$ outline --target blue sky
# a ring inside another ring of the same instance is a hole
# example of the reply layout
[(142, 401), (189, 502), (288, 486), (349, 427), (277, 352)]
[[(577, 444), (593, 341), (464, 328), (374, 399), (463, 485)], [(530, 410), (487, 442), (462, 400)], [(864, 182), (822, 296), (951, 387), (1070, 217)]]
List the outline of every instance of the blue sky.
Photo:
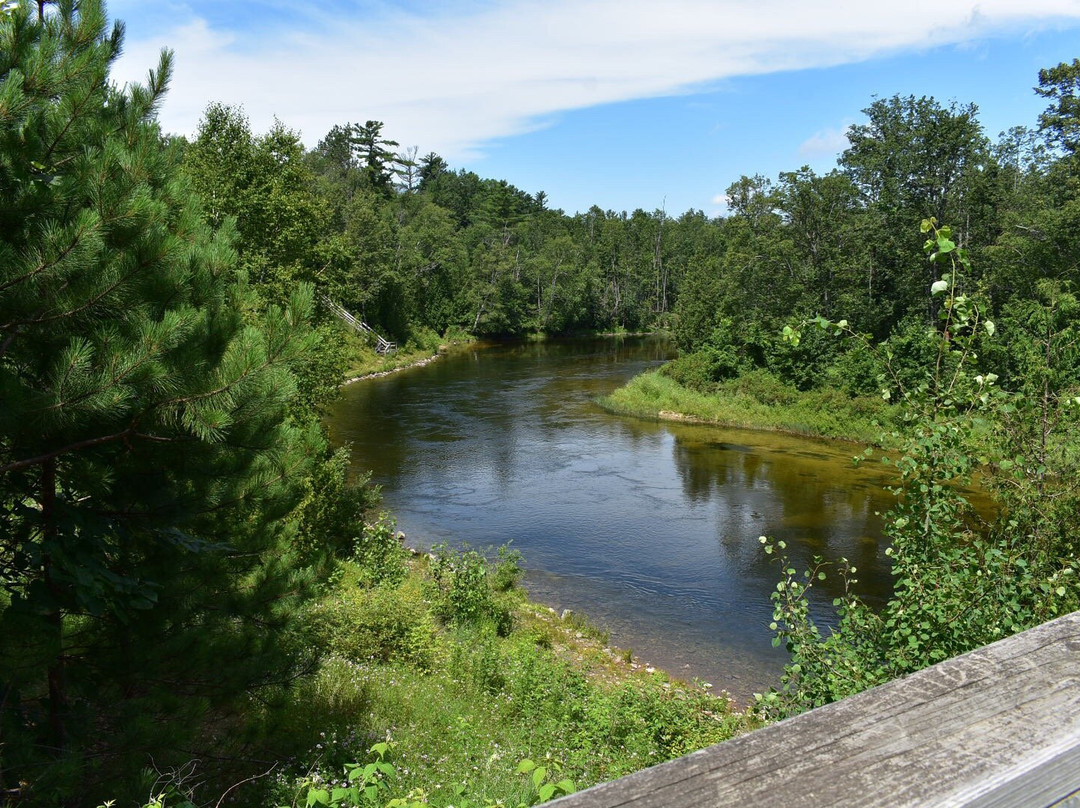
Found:
[(605, 209), (723, 212), (723, 191), (742, 174), (775, 175), (805, 165), (826, 172), (846, 144), (843, 133), (875, 98), (909, 94), (978, 105), (985, 130), (991, 138), (1012, 125), (1034, 125), (1045, 103), (1032, 92), (1039, 69), (1080, 57), (1080, 0), (902, 0), (500, 0), (153, 0), (110, 0), (109, 13), (127, 24), (126, 49), (113, 75), (120, 82), (141, 80), (163, 46), (174, 49), (177, 69), (159, 118), (167, 131), (191, 135), (208, 102), (242, 105), (256, 133), (267, 130), (275, 116), (313, 146), (336, 123), (381, 119), (386, 136), (486, 177), (502, 178), (529, 192), (546, 191), (551, 206), (574, 212), (596, 204)]

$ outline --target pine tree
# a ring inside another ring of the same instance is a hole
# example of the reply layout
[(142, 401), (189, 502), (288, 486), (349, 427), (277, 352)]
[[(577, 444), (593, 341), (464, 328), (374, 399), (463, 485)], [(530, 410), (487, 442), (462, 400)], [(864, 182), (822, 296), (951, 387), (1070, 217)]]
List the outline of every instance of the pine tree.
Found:
[(368, 120), (364, 125), (352, 124), (350, 142), (354, 152), (358, 157), (371, 189), (382, 196), (389, 198), (393, 193), (393, 167), (398, 157), (392, 149), (399, 146), (398, 142), (382, 138), (381, 132), (383, 125), (381, 121)]
[(301, 288), (284, 307), (260, 307), (237, 268), (228, 225), (215, 234), (153, 120), (171, 70), (167, 51), (145, 85), (118, 89), (107, 78), (122, 43), (122, 25), (108, 26), (101, 0), (64, 0), (45, 13), (27, 1), (0, 9), (0, 612), (0, 792), (51, 804), (97, 804), (94, 783), (117, 797), (118, 783), (154, 760), (164, 766), (208, 747), (199, 730), (229, 713), (252, 688), (293, 674), (304, 656), (289, 645), (291, 616), (315, 566), (309, 541), (301, 553), (297, 511), (325, 449), (317, 422), (294, 418), (295, 366), (309, 348), (310, 289)]

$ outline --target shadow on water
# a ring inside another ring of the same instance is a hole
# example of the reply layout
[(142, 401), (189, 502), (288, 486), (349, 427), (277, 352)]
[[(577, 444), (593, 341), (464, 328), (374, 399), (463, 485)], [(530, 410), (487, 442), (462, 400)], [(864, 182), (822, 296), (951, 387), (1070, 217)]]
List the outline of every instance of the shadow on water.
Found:
[[(582, 612), (611, 631), (612, 642), (679, 676), (704, 678), (742, 698), (775, 682), (785, 656), (770, 645), (771, 594), (779, 573), (757, 541), (763, 534), (787, 541), (794, 565), (802, 567), (816, 555), (834, 559), (845, 555), (857, 565), (863, 594), (878, 603), (888, 595), (888, 566), (879, 546), (881, 512), (891, 506), (883, 465), (852, 465), (857, 448), (784, 436), (678, 423), (657, 423), (609, 415), (593, 401), (668, 357), (668, 345), (655, 339), (554, 342), (475, 349), (452, 355), (428, 366), (349, 386), (328, 421), (334, 442), (351, 444), (355, 468), (370, 470), (411, 542), (425, 546), (441, 542), (497, 545), (511, 540), (527, 559), (527, 586), (536, 600)], [(836, 593), (826, 585), (814, 599), (823, 616)]]

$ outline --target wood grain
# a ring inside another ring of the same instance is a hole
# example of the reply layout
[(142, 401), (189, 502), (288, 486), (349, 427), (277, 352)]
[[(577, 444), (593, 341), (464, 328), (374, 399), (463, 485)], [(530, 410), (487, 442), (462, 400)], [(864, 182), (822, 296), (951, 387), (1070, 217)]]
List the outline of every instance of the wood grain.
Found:
[(1080, 613), (1074, 613), (907, 677), (682, 758), (557, 800), (558, 808), (598, 808), (701, 805), (720, 806), (944, 806), (1080, 808)]

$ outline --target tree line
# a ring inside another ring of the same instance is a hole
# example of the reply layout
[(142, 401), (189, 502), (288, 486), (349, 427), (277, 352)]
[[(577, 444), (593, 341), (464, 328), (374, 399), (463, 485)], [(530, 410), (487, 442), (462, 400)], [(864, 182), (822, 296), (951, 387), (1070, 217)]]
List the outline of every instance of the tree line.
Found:
[(1044, 295), (1047, 282), (1075, 280), (1075, 246), (1071, 242), (1075, 173), (1073, 121), (1077, 68), (1075, 63), (1042, 70), (1036, 91), (1052, 103), (1034, 127), (1017, 126), (992, 141), (983, 130), (975, 105), (910, 96), (875, 100), (863, 111), (867, 122), (851, 127), (835, 168), (821, 175), (805, 166), (771, 178), (744, 175), (726, 189), (727, 213), (713, 218), (698, 209), (671, 216), (665, 210), (604, 211), (597, 207), (573, 215), (549, 208), (544, 190), (528, 193), (508, 183), (453, 169), (435, 152), (422, 156), (383, 137), (381, 121), (337, 124), (310, 151), (284, 123), (255, 135), (241, 109), (214, 104), (208, 107), (193, 139), (175, 139), (186, 172), (208, 206), (212, 224), (235, 220), (241, 262), (266, 300), (282, 300), (297, 283), (306, 282), (402, 344), (426, 332), (458, 330), (483, 337), (671, 329), (683, 353), (706, 353), (693, 371), (705, 383), (761, 367), (804, 389), (827, 381), (854, 392), (869, 392), (873, 374), (844, 360), (845, 349), (826, 339), (793, 348), (778, 336), (792, 318), (841, 315), (877, 339), (906, 334), (911, 345), (936, 316), (937, 304), (928, 291), (938, 277), (920, 259), (919, 221), (930, 216), (953, 227), (959, 244), (972, 252), (978, 273), (964, 282), (986, 295), (999, 318), (1013, 302)]

